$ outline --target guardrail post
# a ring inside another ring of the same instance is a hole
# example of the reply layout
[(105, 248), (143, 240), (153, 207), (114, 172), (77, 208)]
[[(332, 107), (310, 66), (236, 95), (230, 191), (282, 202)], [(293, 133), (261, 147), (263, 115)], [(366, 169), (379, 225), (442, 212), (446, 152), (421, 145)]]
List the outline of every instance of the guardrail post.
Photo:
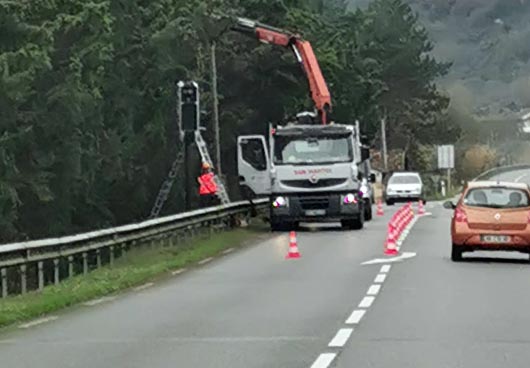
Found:
[(7, 283), (7, 272), (6, 268), (1, 268), (0, 271), (0, 276), (1, 290), (2, 298), (6, 298), (8, 294)]
[(100, 267), (101, 269), (101, 253), (100, 249), (96, 249), (96, 262), (98, 270)]
[(59, 259), (57, 258), (53, 260), (54, 268), (54, 284), (57, 285), (58, 285), (60, 281), (59, 270)]
[(109, 246), (109, 265), (112, 267), (114, 264), (114, 246)]
[(74, 265), (73, 260), (74, 262), (74, 257), (71, 255), (67, 257), (68, 263), (68, 274), (69, 278), (73, 277), (74, 273)]
[(37, 264), (38, 274), (38, 290), (41, 291), (43, 290), (44, 286), (44, 280), (43, 265), (43, 261), (39, 261)]
[(24, 263), (23, 265), (20, 265), (20, 269), (21, 285), (21, 294), (25, 294), (27, 290), (27, 282), (26, 271), (27, 267)]
[(88, 272), (88, 267), (87, 256), (87, 252), (83, 252), (82, 254), (83, 264), (83, 273), (85, 276)]

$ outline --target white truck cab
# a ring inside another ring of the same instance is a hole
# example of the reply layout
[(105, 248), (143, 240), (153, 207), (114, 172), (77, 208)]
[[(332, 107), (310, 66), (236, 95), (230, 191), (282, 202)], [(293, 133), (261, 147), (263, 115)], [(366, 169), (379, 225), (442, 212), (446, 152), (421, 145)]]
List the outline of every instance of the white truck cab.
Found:
[(238, 167), (240, 184), (246, 194), (258, 197), (268, 196), (270, 200), (270, 223), (273, 230), (295, 228), (300, 222), (329, 221), (340, 221), (345, 228), (362, 229), (365, 220), (364, 209), (365, 203), (361, 189), (362, 181), (359, 165), (368, 154), (360, 146), (356, 127), (349, 125), (310, 125), (288, 124), (284, 126), (270, 127), (269, 140), (268, 145), (264, 136), (254, 135), (238, 137)]

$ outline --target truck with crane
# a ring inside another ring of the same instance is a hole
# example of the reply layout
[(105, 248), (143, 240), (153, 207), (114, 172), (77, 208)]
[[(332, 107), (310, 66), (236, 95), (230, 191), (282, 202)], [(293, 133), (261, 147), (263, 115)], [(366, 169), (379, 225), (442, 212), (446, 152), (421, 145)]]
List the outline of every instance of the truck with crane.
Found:
[(307, 78), (312, 99), (315, 106), (315, 112), (302, 112), (290, 121), (270, 125), (268, 137), (257, 135), (239, 136), (237, 149), (239, 182), (245, 192), (257, 197), (266, 196), (270, 197), (270, 224), (272, 230), (289, 230), (297, 227), (300, 222), (340, 222), (345, 229), (362, 229), (365, 221), (371, 218), (371, 198), (362, 193), (361, 187), (374, 178), (362, 168), (369, 159), (369, 149), (361, 143), (361, 136), (358, 121), (353, 124), (337, 124), (331, 121), (331, 96), (311, 44), (297, 34), (244, 18), (236, 18), (232, 30), (247, 34), (262, 42), (290, 48), (301, 66)]

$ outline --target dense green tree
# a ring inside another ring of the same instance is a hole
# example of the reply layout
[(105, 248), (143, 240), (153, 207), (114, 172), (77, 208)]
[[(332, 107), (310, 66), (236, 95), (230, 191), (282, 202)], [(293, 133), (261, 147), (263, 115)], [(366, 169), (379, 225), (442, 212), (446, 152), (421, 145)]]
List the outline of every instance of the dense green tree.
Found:
[[(299, 111), (312, 108), (305, 77), (291, 52), (280, 47), (261, 44), (254, 39), (230, 31), (226, 17), (241, 15), (300, 33), (312, 43), (332, 92), (334, 107), (333, 117), (336, 121), (350, 123), (359, 118), (366, 132), (375, 137), (383, 107), (392, 117), (393, 146), (411, 148), (411, 143), (398, 137), (412, 133), (425, 138), (432, 131), (442, 132), (448, 119), (443, 112), (448, 102), (437, 90), (433, 81), (447, 69), (427, 55), (431, 48), (426, 34), (409, 8), (397, 0), (377, 0), (365, 11), (347, 12), (345, 1), (259, 0), (92, 0), (0, 1), (0, 241), (57, 235), (145, 219), (176, 153), (182, 148), (176, 131), (174, 81), (184, 79), (196, 79), (201, 86), (207, 142), (212, 142), (210, 46), (216, 42), (223, 166), (235, 197), (236, 193), (235, 142), (238, 134), (265, 132), (268, 122), (276, 122)], [(177, 179), (164, 213), (183, 211), (184, 182), (181, 174)]]

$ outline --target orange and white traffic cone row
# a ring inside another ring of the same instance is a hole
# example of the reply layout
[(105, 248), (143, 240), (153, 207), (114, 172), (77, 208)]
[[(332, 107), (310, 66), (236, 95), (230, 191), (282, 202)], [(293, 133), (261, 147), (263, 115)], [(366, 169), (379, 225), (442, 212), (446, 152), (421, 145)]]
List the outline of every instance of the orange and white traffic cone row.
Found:
[(412, 203), (408, 203), (400, 208), (393, 216), (390, 221), (388, 227), (387, 238), (385, 242), (385, 247), (384, 251), (385, 255), (397, 255), (399, 251), (398, 248), (397, 243), (402, 235), (414, 218), (414, 213)]

